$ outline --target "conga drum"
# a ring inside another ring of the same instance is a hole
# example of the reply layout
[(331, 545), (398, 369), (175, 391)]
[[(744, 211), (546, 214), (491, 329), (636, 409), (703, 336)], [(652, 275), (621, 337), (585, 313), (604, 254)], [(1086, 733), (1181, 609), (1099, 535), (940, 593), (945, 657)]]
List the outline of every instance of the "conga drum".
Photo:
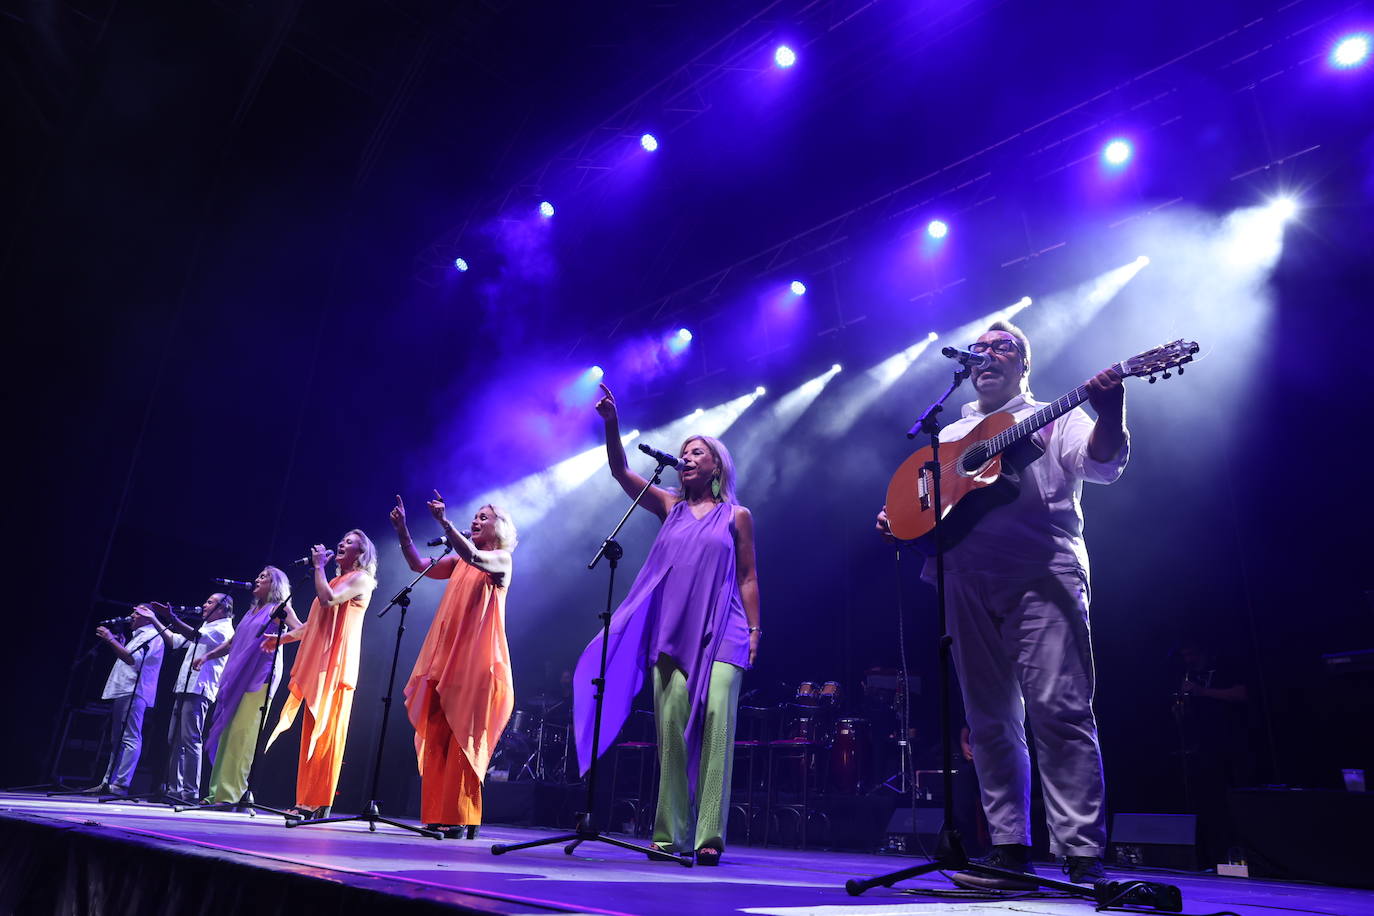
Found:
[(831, 789), (838, 794), (856, 794), (862, 791), (865, 775), (865, 763), (869, 740), (869, 723), (865, 718), (842, 718), (837, 721), (829, 758), (829, 781)]

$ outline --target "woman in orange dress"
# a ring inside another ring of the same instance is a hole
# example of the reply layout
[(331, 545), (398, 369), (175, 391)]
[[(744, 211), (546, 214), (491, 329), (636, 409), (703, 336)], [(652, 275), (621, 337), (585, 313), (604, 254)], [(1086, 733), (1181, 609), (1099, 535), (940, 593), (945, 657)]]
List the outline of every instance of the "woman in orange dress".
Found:
[(419, 557), (406, 524), (405, 508), (399, 495), (390, 516), (409, 568), (448, 583), (404, 692), (408, 716), (416, 731), (416, 748), (421, 778), (421, 821), (453, 838), (475, 839), (482, 812), (481, 784), (494, 747), (510, 716), (515, 698), (505, 628), (505, 603), (512, 570), (511, 552), (517, 544), (516, 528), (506, 511), (488, 504), (478, 508), (466, 535), (447, 520), (443, 498), (435, 490), (435, 499), (428, 502), (428, 509), (441, 526), (455, 554), (435, 561)]
[[(282, 643), (301, 642), (289, 680), (289, 696), (267, 746), (291, 726), (300, 707), (305, 709), (299, 758), (296, 806), (288, 813), (301, 818), (328, 817), (337, 790), (357, 676), (364, 616), (376, 583), (377, 554), (374, 544), (361, 529), (352, 529), (340, 541), (335, 554), (319, 544), (311, 548), (316, 596), (305, 624), (283, 636)], [(326, 580), (324, 566), (333, 555), (337, 564), (335, 577)], [(262, 650), (272, 651), (276, 637), (263, 637)]]

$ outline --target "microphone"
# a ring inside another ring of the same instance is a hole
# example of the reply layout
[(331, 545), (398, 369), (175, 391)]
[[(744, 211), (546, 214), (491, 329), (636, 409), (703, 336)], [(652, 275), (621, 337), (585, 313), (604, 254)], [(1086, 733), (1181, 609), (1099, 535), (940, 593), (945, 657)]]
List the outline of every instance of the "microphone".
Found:
[(429, 539), (425, 544), (429, 547), (434, 547), (447, 545), (447, 537), (441, 535), (441, 536)]
[[(312, 565), (313, 561), (312, 557), (308, 555), (293, 561), (293, 566), (308, 566)], [(335, 556), (334, 551), (330, 550), (326, 550), (325, 555), (326, 562)]]
[(245, 581), (222, 578), (213, 578), (211, 582), (231, 588), (236, 588), (250, 591), (255, 587), (254, 583)]
[(956, 360), (967, 370), (979, 370), (987, 368), (995, 363), (993, 357), (985, 353), (981, 354), (953, 347), (947, 346), (940, 351), (945, 357)]
[(668, 467), (677, 468), (679, 465), (679, 459), (660, 450), (653, 448), (641, 442), (638, 446), (639, 450), (653, 458), (660, 464)]

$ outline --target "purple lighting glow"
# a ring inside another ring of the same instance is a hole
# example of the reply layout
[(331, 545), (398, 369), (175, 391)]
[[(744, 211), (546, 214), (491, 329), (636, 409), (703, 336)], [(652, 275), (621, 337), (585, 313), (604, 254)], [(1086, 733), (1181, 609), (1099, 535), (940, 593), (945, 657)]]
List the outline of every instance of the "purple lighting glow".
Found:
[(459, 257), (455, 258), (454, 265), (455, 269), (460, 272), (465, 272), (469, 270), (469, 263), (463, 258)]
[(541, 202), (538, 207), (538, 211), (540, 216), (546, 219), (553, 217), (555, 213), (555, 209), (551, 202), (546, 200)]
[(943, 220), (935, 219), (927, 223), (926, 232), (929, 237), (936, 240), (943, 239), (947, 236), (949, 229), (948, 225)]
[(797, 61), (797, 55), (791, 48), (785, 45), (781, 45), (775, 50), (774, 59), (776, 66), (782, 69), (787, 69), (792, 67)]
[(789, 288), (792, 293), (797, 296), (805, 295), (807, 288), (803, 282), (799, 280), (793, 280), (790, 284)]
[(650, 133), (644, 133), (640, 138), (640, 145), (645, 151), (652, 152), (656, 151), (659, 147), (659, 143), (654, 135)]

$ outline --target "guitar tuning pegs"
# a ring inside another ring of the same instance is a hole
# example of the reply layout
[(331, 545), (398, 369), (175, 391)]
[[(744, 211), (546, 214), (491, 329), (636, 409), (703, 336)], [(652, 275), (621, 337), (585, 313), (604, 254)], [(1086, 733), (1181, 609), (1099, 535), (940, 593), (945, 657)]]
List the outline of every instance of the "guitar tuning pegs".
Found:
[(1148, 377), (1148, 384), (1155, 384), (1157, 380), (1153, 374)]
[(1183, 366), (1179, 366), (1177, 372), (1178, 370), (1178, 375), (1180, 375), (1184, 374), (1184, 368)]
[(1168, 371), (1164, 371), (1162, 375), (1163, 379), (1168, 379), (1172, 377), (1170, 372)]

